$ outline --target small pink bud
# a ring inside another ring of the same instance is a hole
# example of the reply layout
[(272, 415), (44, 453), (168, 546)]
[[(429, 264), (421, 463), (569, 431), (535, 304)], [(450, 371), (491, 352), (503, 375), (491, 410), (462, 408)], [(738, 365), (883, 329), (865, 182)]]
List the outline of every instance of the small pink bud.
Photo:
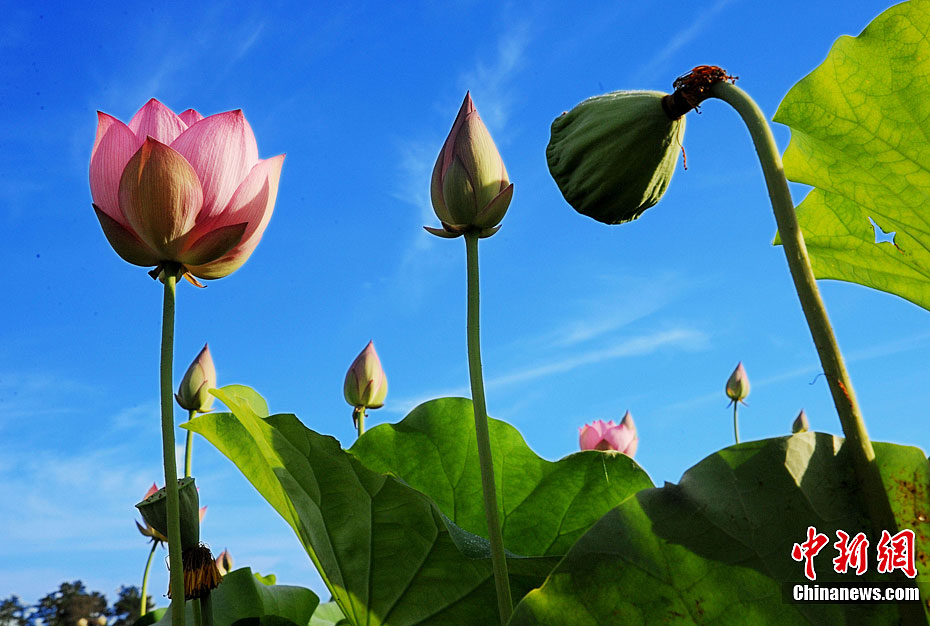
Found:
[(810, 428), (809, 421), (804, 410), (802, 409), (794, 421), (792, 425), (792, 434), (807, 432)]
[(376, 409), (382, 407), (387, 393), (387, 380), (372, 341), (370, 341), (363, 351), (358, 355), (351, 365), (346, 376), (344, 386), (344, 396), (348, 404), (354, 407)]
[(186, 371), (175, 396), (178, 403), (181, 407), (190, 411), (203, 412), (209, 411), (212, 405), (214, 397), (208, 391), (216, 387), (217, 377), (214, 363), (208, 345), (205, 345)]
[(225, 576), (233, 569), (234, 561), (226, 548), (222, 553), (216, 557), (216, 565), (221, 575)]
[(726, 395), (734, 402), (741, 402), (749, 395), (750, 389), (750, 383), (746, 371), (741, 361), (737, 366), (727, 381), (725, 389)]
[(579, 443), (582, 450), (616, 451), (633, 457), (638, 447), (638, 436), (631, 413), (627, 411), (619, 425), (611, 421), (598, 420), (579, 428)]

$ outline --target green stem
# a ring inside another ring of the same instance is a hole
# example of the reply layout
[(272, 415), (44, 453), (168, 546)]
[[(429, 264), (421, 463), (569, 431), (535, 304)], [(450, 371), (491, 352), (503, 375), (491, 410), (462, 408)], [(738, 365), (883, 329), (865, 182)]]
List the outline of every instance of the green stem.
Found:
[(735, 442), (736, 444), (740, 443), (739, 435), (738, 420), (738, 401), (733, 401), (733, 422)]
[(896, 529), (896, 523), (882, 483), (873, 448), (847, 371), (816, 283), (801, 229), (799, 225), (778, 150), (765, 117), (753, 100), (741, 89), (727, 82), (719, 82), (712, 87), (711, 95), (728, 103), (738, 112), (748, 128), (761, 164), (775, 216), (778, 231), (797, 293), (820, 359), (847, 442), (851, 449), (855, 471), (869, 515), (876, 531)]
[(361, 406), (359, 407), (355, 407), (353, 411), (353, 418), (357, 428), (358, 432), (358, 437), (361, 437), (365, 431), (365, 427), (366, 407)]
[(202, 626), (203, 622), (202, 617), (201, 597), (192, 601), (191, 605), (194, 621), (194, 626)]
[(167, 264), (163, 272), (164, 286), (160, 375), (160, 390), (163, 452), (166, 494), (170, 579), (172, 626), (184, 626), (184, 605), (185, 601), (180, 531), (177, 465), (175, 447), (172, 383), (172, 370), (176, 285), (178, 270), (177, 264)]
[[(761, 164), (775, 216), (778, 231), (793, 281), (828, 383), (853, 460), (853, 469), (860, 487), (860, 494), (877, 538), (883, 529), (895, 534), (898, 528), (853, 388), (816, 283), (801, 229), (799, 225), (778, 150), (765, 117), (754, 101), (743, 90), (728, 82), (718, 82), (711, 88), (711, 96), (727, 102), (738, 112), (748, 128)], [(928, 624), (921, 605), (913, 603), (898, 603), (899, 610), (904, 624)]]
[(158, 541), (153, 540), (151, 549), (147, 559), (144, 571), (141, 588), (141, 596), (140, 617), (146, 615), (148, 608), (148, 598), (147, 591), (150, 569), (156, 549), (158, 545)]
[[(193, 433), (193, 431), (188, 430), (186, 435), (185, 454), (185, 465), (184, 476), (189, 477), (193, 474), (191, 473), (192, 463)], [(194, 418), (196, 414), (196, 410), (189, 410), (188, 421)]]
[(213, 616), (212, 599), (212, 593), (208, 590), (200, 599), (203, 619), (202, 626), (213, 626), (214, 622)]
[(502, 626), (509, 621), (513, 610), (513, 606), (499, 517), (482, 372), (480, 353), (479, 304), (478, 233), (465, 233), (467, 281), (467, 338), (469, 370), (473, 401), (477, 440), (486, 518), (490, 543), (492, 563)]

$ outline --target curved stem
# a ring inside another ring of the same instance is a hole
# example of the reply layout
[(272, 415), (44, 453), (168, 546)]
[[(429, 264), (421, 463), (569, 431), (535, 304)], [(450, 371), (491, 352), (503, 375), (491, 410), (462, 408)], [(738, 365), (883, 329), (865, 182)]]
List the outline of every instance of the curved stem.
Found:
[(465, 233), (467, 281), (467, 338), (469, 369), (474, 411), (483, 496), (490, 543), (492, 563), (502, 626), (509, 621), (513, 610), (513, 606), (498, 510), (494, 473), (480, 355), (478, 244), (478, 233)]
[(820, 295), (784, 173), (780, 156), (766, 119), (756, 104), (743, 90), (729, 83), (719, 82), (712, 87), (711, 96), (727, 102), (738, 112), (748, 128), (762, 167), (773, 209), (779, 234), (798, 296), (819, 356), (847, 442), (851, 449), (855, 471), (870, 518), (876, 531), (896, 529), (896, 524), (875, 459), (875, 454), (860, 411), (852, 385)]
[[(193, 431), (187, 431), (185, 449), (185, 465), (184, 476), (189, 478), (192, 474), (192, 459), (193, 437)], [(194, 418), (196, 414), (196, 410), (189, 410), (188, 421)]]
[(740, 443), (739, 435), (738, 420), (738, 401), (733, 401), (733, 422), (735, 442), (736, 444)]
[(185, 600), (180, 532), (177, 466), (175, 447), (172, 383), (173, 346), (176, 285), (178, 269), (169, 263), (163, 270), (164, 286), (160, 375), (160, 390), (163, 454), (165, 478), (169, 555), (172, 626), (185, 626), (184, 606)]
[(147, 591), (150, 569), (156, 549), (158, 545), (158, 542), (153, 540), (151, 549), (147, 559), (142, 580), (141, 591), (140, 617), (146, 615), (148, 608), (148, 596)]

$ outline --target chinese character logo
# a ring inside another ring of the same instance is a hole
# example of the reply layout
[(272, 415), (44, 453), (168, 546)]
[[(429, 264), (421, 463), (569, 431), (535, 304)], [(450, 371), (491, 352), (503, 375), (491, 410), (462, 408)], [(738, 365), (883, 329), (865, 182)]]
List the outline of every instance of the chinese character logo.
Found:
[(817, 555), (829, 542), (828, 537), (824, 534), (817, 532), (815, 527), (809, 526), (807, 530), (807, 540), (801, 544), (795, 543), (793, 547), (791, 555), (794, 560), (799, 562), (803, 560), (805, 563), (805, 576), (812, 581), (816, 580), (816, 575), (813, 564), (813, 560)]

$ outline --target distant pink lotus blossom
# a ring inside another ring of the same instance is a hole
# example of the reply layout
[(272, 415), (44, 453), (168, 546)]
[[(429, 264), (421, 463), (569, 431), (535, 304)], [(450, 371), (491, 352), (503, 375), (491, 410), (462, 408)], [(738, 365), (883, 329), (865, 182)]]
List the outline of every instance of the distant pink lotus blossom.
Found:
[(579, 428), (579, 442), (581, 450), (618, 451), (631, 457), (635, 455), (638, 445), (638, 434), (631, 414), (628, 410), (619, 424), (609, 421), (598, 420)]
[(183, 265), (185, 272), (206, 280), (227, 276), (244, 264), (259, 242), (273, 211), (284, 154), (265, 160), (259, 159), (255, 136), (240, 109), (205, 117), (191, 108), (178, 115), (153, 98), (134, 115), (128, 125), (107, 114), (98, 111), (98, 126), (90, 163), (90, 187), (96, 213), (109, 244), (126, 261), (135, 265), (160, 267), (168, 261)]

